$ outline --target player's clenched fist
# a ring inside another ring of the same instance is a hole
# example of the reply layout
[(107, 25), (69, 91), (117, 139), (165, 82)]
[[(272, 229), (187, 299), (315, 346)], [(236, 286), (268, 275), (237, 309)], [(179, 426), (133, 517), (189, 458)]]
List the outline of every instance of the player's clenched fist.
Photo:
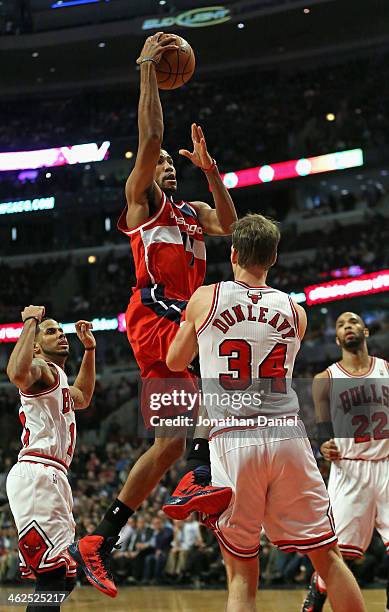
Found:
[(91, 331), (92, 327), (92, 323), (84, 320), (79, 320), (75, 325), (76, 332), (78, 337), (86, 349), (91, 349), (96, 347), (96, 341)]
[(46, 307), (42, 306), (28, 305), (30, 306), (25, 307), (23, 311), (21, 312), (21, 316), (23, 323), (27, 319), (34, 318), (40, 323), (45, 314), (45, 308)]
[(337, 460), (341, 458), (341, 455), (333, 439), (323, 443), (320, 448), (320, 451), (324, 458), (329, 461), (333, 461)]

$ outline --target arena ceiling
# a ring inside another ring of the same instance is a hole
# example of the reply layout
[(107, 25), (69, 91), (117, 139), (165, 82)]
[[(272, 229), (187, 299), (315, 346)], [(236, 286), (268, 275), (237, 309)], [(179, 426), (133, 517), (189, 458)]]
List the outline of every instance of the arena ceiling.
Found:
[[(279, 9), (281, 0), (271, 3), (267, 0), (246, 0), (238, 2), (224, 2), (223, 6), (230, 10), (230, 20), (208, 27), (180, 27), (176, 25), (164, 29), (177, 32), (188, 39), (196, 53), (198, 75), (223, 65), (227, 78), (233, 78), (234, 70), (261, 64), (265, 66), (288, 60), (302, 67), (317, 57), (354, 54), (357, 49), (389, 45), (389, 2), (378, 0), (295, 0), (293, 8)], [(27, 92), (70, 89), (101, 84), (138, 81), (135, 61), (145, 37), (157, 29), (142, 30), (146, 14), (139, 17), (65, 28), (58, 30), (0, 37), (0, 85), (3, 96)], [(150, 15), (159, 19), (177, 15), (181, 10), (194, 5), (193, 0), (174, 0), (176, 11)], [(32, 0), (35, 8), (49, 5), (48, 0)], [(210, 0), (196, 0), (195, 7), (210, 6)], [(257, 11), (259, 3), (267, 3), (266, 10)], [(111, 5), (122, 0), (111, 0)]]

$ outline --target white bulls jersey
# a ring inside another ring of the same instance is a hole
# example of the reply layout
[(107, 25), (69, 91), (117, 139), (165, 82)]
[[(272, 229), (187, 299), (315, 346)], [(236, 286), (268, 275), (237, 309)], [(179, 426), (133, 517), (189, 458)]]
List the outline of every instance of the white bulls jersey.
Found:
[[(300, 339), (298, 333), (298, 314), (294, 304), (287, 294), (267, 286), (259, 287), (251, 287), (239, 281), (226, 281), (215, 285), (213, 301), (209, 314), (198, 332), (198, 337), (203, 397), (210, 418), (221, 420), (231, 417), (238, 418), (251, 418), (259, 415), (280, 417), (297, 415), (299, 409), (297, 396), (291, 385), (295, 358), (300, 346)], [(218, 393), (219, 399), (214, 401)]]
[(19, 411), (19, 417), (23, 427), (21, 440), (23, 446), (18, 457), (19, 461), (31, 461), (56, 466), (62, 465), (66, 470), (71, 465), (76, 439), (76, 426), (73, 400), (70, 395), (68, 380), (64, 371), (55, 364), (49, 363), (56, 368), (56, 380), (53, 386), (37, 394), (27, 394), (20, 391), (21, 405)]
[(326, 368), (330, 378), (330, 408), (336, 443), (344, 459), (380, 460), (389, 457), (389, 373), (388, 364), (382, 359), (371, 357), (371, 365), (369, 371), (363, 376), (357, 376), (349, 373), (338, 362)]

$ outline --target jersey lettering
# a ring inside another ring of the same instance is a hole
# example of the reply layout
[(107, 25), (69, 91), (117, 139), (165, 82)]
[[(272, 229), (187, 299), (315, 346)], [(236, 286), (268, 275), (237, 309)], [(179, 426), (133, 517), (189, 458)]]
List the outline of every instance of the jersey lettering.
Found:
[(230, 328), (241, 322), (247, 321), (270, 325), (279, 332), (287, 332), (281, 335), (282, 339), (293, 338), (297, 335), (290, 322), (284, 318), (279, 325), (280, 313), (272, 314), (271, 321), (266, 318), (270, 308), (261, 306), (257, 308), (252, 304), (237, 304), (219, 314), (219, 317), (214, 319), (212, 326), (219, 330), (224, 334), (228, 332)]
[(68, 388), (63, 388), (62, 391), (63, 405), (62, 412), (63, 414), (67, 414), (73, 407), (73, 401), (71, 397), (70, 392)]

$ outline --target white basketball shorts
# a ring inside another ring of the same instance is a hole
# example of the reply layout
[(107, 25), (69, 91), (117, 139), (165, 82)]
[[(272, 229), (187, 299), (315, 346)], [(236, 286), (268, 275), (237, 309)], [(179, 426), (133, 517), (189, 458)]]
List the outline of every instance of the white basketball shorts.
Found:
[(332, 464), (329, 479), (328, 490), (332, 506), (336, 530), (339, 540), (339, 547), (344, 556), (357, 558), (362, 556), (370, 544), (374, 528), (379, 532), (389, 554), (389, 459), (375, 461), (343, 459)]
[(273, 434), (262, 430), (226, 432), (215, 436), (210, 443), (212, 484), (216, 486), (230, 486), (233, 490), (233, 495), (229, 506), (215, 523), (215, 533), (221, 545), (232, 555), (245, 559), (257, 557), (260, 546), (260, 534), (263, 527), (268, 538), (284, 552), (296, 551), (304, 553), (323, 547), (332, 547), (337, 543), (327, 490), (314, 458), (303, 425), (295, 428), (291, 439), (279, 439)]
[(72, 513), (73, 500), (70, 486), (65, 473), (60, 469), (38, 463), (33, 463), (22, 461), (15, 464), (8, 474), (6, 486), (10, 507), (17, 527), (19, 539), (19, 551), (20, 569), (22, 577), (29, 578), (34, 574), (50, 571), (62, 566), (66, 567), (68, 577), (76, 577), (76, 564), (66, 552), (67, 546), (74, 541), (75, 533), (75, 524)]

